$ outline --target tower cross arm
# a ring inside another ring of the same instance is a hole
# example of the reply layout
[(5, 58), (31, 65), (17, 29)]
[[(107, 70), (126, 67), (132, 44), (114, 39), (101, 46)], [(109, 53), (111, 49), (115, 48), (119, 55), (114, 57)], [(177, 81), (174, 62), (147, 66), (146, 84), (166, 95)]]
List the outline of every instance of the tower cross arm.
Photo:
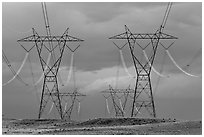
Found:
[(127, 33), (123, 33), (116, 35), (109, 38), (110, 39), (127, 39), (128, 38), (126, 34)]
[(52, 41), (53, 42), (81, 42), (85, 40), (83, 40), (69, 35), (55, 36), (43, 36), (31, 35), (33, 36), (29, 36), (22, 39), (17, 40), (17, 42), (34, 42), (39, 41), (48, 42)]
[(109, 38), (110, 39), (134, 39), (132, 40), (139, 39), (152, 39), (156, 38), (163, 39), (179, 39), (176, 37), (162, 32), (160, 33), (136, 33), (132, 34), (132, 33), (128, 35), (126, 34), (128, 33), (122, 33)]
[[(72, 93), (66, 92), (64, 93), (59, 93), (59, 96), (86, 96), (86, 95), (78, 92)], [(53, 95), (57, 95), (57, 93), (48, 93), (48, 95), (52, 94)]]
[(18, 42), (36, 42), (34, 41), (40, 39), (40, 37), (36, 35), (34, 35), (36, 36), (32, 35), (18, 40), (16, 41)]

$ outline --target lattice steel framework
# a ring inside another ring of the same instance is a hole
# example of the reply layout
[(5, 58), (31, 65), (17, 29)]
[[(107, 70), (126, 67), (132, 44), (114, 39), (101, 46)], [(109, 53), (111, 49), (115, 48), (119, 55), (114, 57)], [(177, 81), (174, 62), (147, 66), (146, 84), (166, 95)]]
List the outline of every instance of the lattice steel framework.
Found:
[(64, 110), (63, 115), (63, 119), (66, 120), (70, 120), (71, 118), (72, 111), (77, 98), (78, 97), (86, 96), (86, 95), (79, 92), (78, 91), (76, 87), (72, 93), (68, 92), (64, 93), (59, 93), (60, 98), (61, 96), (61, 101), (65, 96), (66, 98), (70, 97), (71, 101), (70, 106), (69, 104), (68, 109)]
[[(68, 114), (64, 115), (63, 114), (60, 97), (61, 93), (59, 92), (57, 74), (58, 76), (58, 72), (63, 55), (64, 50), (66, 45), (69, 49), (72, 49), (68, 46), (68, 42), (81, 42), (84, 40), (68, 35), (68, 27), (66, 30), (63, 34), (62, 36), (53, 36), (49, 35), (45, 36), (39, 36), (33, 27), (33, 35), (24, 38), (17, 41), (22, 44), (21, 45), (26, 51), (30, 51), (33, 47), (37, 47), (37, 53), (38, 53), (41, 65), (44, 75), (44, 80), (42, 90), (41, 99), (38, 117), (40, 119), (45, 109), (47, 104), (50, 99), (54, 102), (56, 108), (59, 113), (61, 119), (68, 116), (66, 115)], [(46, 57), (44, 56), (48, 54), (49, 53), (55, 56), (54, 60), (52, 57), (52, 61), (48, 62), (46, 62)], [(24, 47), (23, 42), (31, 43), (35, 44), (31, 46), (25, 46)], [(50, 44), (52, 44), (52, 47), (50, 47)]]
[[(128, 44), (136, 73), (137, 78), (136, 79), (134, 94), (132, 105), (131, 117), (136, 117), (138, 113), (142, 108), (147, 108), (145, 109), (149, 112), (150, 116), (156, 117), (156, 114), (154, 101), (152, 91), (151, 80), (150, 76), (151, 70), (155, 57), (158, 45), (160, 40), (169, 40), (176, 39), (178, 38), (168, 34), (166, 34), (162, 32), (163, 27), (161, 26), (159, 30), (154, 33), (132, 33), (129, 28), (125, 25), (125, 32), (114, 36), (109, 38), (109, 39), (114, 40), (125, 40)], [(143, 50), (148, 47), (151, 47), (151, 52), (148, 56), (148, 60), (146, 61), (140, 61), (136, 54), (134, 50), (136, 43), (138, 47), (139, 47)], [(145, 40), (150, 42), (145, 46), (140, 44), (139, 45), (138, 41), (145, 41)]]
[[(106, 94), (110, 94), (112, 101), (115, 112), (115, 117), (124, 117), (125, 115), (125, 110), (129, 94), (132, 93), (134, 93), (134, 90), (129, 88), (131, 87), (130, 86), (126, 89), (115, 89), (110, 85), (109, 84), (109, 89), (102, 91), (101, 92), (101, 93)], [(117, 100), (120, 99), (118, 95), (119, 94), (123, 94), (124, 98), (123, 102), (121, 102), (122, 104), (120, 105)]]

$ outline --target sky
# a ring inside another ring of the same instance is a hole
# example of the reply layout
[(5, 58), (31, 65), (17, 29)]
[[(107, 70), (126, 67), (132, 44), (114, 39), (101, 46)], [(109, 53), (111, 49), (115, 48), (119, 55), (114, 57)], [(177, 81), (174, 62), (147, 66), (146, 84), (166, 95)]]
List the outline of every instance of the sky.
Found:
[[(119, 68), (119, 88), (127, 88), (130, 83), (134, 87), (134, 80), (130, 79), (121, 64), (118, 66), (120, 60), (119, 51), (108, 38), (117, 34), (123, 33), (125, 30), (124, 25), (127, 25), (130, 30), (134, 33), (154, 33), (159, 27), (161, 23), (166, 9), (167, 3), (115, 2), (116, 3), (106, 2), (102, 3), (98, 2), (94, 3), (82, 2), (76, 3), (64, 2), (58, 3), (46, 3), (48, 12), (50, 27), (52, 35), (62, 35), (66, 28), (69, 28), (69, 34), (84, 40), (81, 45), (74, 54), (74, 63), (76, 84), (80, 92), (88, 95), (82, 99), (80, 115), (76, 116), (77, 110), (77, 104), (75, 104), (76, 109), (74, 109), (73, 116), (74, 119), (84, 119), (108, 116), (105, 105), (105, 100), (100, 92), (108, 88), (108, 83), (114, 86), (116, 79), (116, 73)], [(151, 76), (157, 115), (159, 117), (174, 118), (188, 120), (202, 119), (202, 77), (191, 77), (185, 74), (176, 67), (167, 55), (165, 55), (165, 50), (159, 45), (154, 64), (154, 68), (159, 71), (163, 67), (162, 74), (170, 76), (167, 78), (160, 78), (158, 86), (156, 90), (154, 90), (157, 85), (158, 75), (152, 71)], [(165, 33), (178, 37), (174, 44), (169, 50), (172, 56), (179, 65), (182, 68), (189, 73), (200, 76), (202, 75), (202, 54), (202, 3), (197, 2), (193, 3), (173, 3), (167, 23), (164, 30)], [(11, 64), (17, 72), (26, 54), (25, 50), (17, 43), (17, 40), (33, 34), (31, 28), (35, 28), (39, 35), (46, 35), (46, 32), (43, 17), (41, 3), (25, 3), (3, 2), (2, 7), (2, 48)], [(36, 118), (39, 106), (39, 98), (42, 86), (42, 80), (39, 84), (36, 89), (31, 86), (25, 86), (16, 79), (7, 85), (2, 87), (2, 112), (5, 117), (14, 118)], [(42, 72), (38, 56), (36, 49), (32, 49), (29, 55), (31, 61), (32, 73), (30, 67), (30, 62), (26, 62), (20, 73), (22, 79), (31, 85), (33, 81), (37, 81), (41, 77)], [(67, 80), (71, 62), (71, 52), (67, 49), (65, 49), (59, 73), (63, 82)], [(135, 75), (133, 64), (129, 50), (126, 46), (123, 50), (124, 60), (131, 75)], [(4, 83), (11, 79), (13, 76), (6, 63), (2, 61), (2, 82)], [(59, 87), (60, 91), (73, 90), (73, 75), (70, 84)], [(58, 113), (53, 110), (50, 117)], [(140, 58), (142, 52), (137, 54)], [(111, 106), (111, 100), (109, 99), (110, 108)], [(113, 116), (113, 111), (109, 116)], [(116, 44), (125, 44), (121, 42)], [(166, 45), (171, 44), (167, 42)]]

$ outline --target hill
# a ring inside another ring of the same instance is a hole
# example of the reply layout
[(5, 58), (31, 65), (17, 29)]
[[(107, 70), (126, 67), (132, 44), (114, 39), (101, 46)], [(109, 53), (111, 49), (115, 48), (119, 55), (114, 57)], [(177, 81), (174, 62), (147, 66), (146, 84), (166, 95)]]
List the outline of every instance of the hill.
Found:
[(178, 134), (182, 135), (191, 134), (191, 135), (202, 134), (202, 121), (182, 121), (167, 119), (161, 119), (139, 118), (97, 118), (82, 122), (72, 121), (65, 121), (53, 119), (44, 119), (40, 120), (30, 119), (17, 120), (13, 119), (2, 119), (2, 134), (62, 134), (70, 135), (72, 134), (77, 135), (92, 134), (101, 135), (108, 134), (106, 135), (119, 134), (126, 134), (124, 135), (133, 134), (135, 135), (140, 134), (152, 134), (173, 135)]

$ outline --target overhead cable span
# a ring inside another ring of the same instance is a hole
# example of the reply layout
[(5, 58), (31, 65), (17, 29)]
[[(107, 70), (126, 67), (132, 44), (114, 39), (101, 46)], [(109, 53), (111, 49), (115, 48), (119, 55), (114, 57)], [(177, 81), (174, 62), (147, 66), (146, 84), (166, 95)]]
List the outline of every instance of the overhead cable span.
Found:
[(119, 99), (120, 106), (122, 111), (124, 112), (124, 109), (123, 108), (121, 99)]
[[(153, 91), (154, 91), (153, 94), (153, 96), (155, 96), (159, 86), (159, 83), (162, 77), (158, 76), (157, 83), (156, 81), (155, 87)], [(164, 55), (161, 66), (160, 73), (162, 73), (164, 68), (164, 64), (166, 57), (166, 52), (164, 52)]]
[[(20, 67), (13, 77), (14, 78), (12, 78), (1, 86), (4, 86), (8, 84), (13, 81), (16, 77), (19, 77), (19, 73), (20, 73), (28, 57), (29, 53), (30, 52), (27, 52), (22, 63)], [(9, 66), (10, 66), (10, 64), (6, 64)], [(25, 82), (24, 81), (24, 83), (25, 83)], [(26, 83), (26, 85), (27, 85), (27, 84)]]
[(161, 77), (169, 77), (167, 76), (162, 74), (157, 71), (150, 62), (144, 49), (143, 52), (143, 53), (148, 63), (151, 67), (154, 72)]
[(194, 75), (187, 72), (182, 69), (176, 62), (173, 58), (168, 50), (166, 50), (166, 54), (167, 53), (169, 57), (177, 68), (187, 75), (189, 76), (196, 77), (200, 77), (195, 75)]
[(38, 89), (36, 85), (35, 84), (35, 80), (33, 70), (31, 61), (29, 56), (28, 55), (28, 60), (31, 72), (32, 79), (32, 83), (34, 86), (34, 88), (37, 100), (37, 105), (40, 101), (40, 96), (38, 94)]
[(47, 115), (49, 115), (51, 112), (53, 108), (54, 104), (54, 101), (53, 103)]
[(123, 50), (119, 49), (120, 55), (120, 57), (122, 61), (122, 63), (126, 73), (127, 73), (129, 77), (133, 78), (133, 77), (129, 72), (126, 65), (123, 55), (122, 51)]
[(185, 68), (187, 69), (188, 67), (192, 65), (195, 60), (200, 56), (202, 56), (202, 48), (200, 48), (189, 62)]
[(79, 100), (78, 105), (78, 116), (80, 113), (80, 109), (81, 105)]
[(69, 72), (67, 77), (66, 86), (68, 84), (71, 78), (71, 77), (73, 70), (73, 64), (74, 56), (74, 52), (72, 52), (71, 56), (71, 60), (69, 68)]
[(65, 104), (64, 113), (66, 112), (67, 105), (67, 101)]
[(106, 97), (106, 107), (109, 114), (110, 114), (109, 106), (108, 103), (108, 99)]

